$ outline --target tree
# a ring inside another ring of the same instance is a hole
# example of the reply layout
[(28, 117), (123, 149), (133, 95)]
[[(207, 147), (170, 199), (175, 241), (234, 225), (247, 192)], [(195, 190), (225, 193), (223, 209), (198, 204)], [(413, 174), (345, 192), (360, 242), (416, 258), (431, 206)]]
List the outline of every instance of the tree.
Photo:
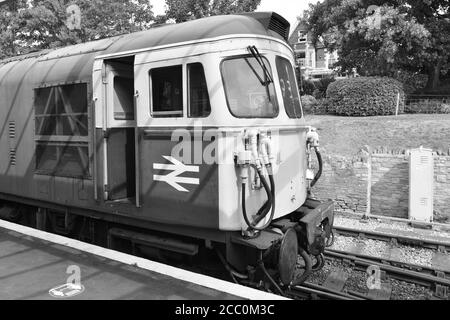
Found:
[(337, 65), (343, 71), (351, 71), (354, 67), (361, 75), (387, 75), (391, 76), (403, 71), (428, 74), (427, 89), (434, 89), (438, 87), (440, 78), (446, 74), (450, 67), (450, 25), (449, 4), (448, 0), (325, 0), (310, 6), (303, 19), (314, 42), (322, 41), (328, 50), (338, 50), (339, 58)]
[(8, 56), (12, 56), (17, 54), (16, 45), (15, 46), (17, 30), (19, 29), (18, 11), (26, 7), (26, 0), (10, 0), (0, 3), (0, 59)]
[(177, 23), (209, 16), (224, 14), (230, 14), (244, 12), (252, 12), (257, 8), (261, 1), (262, 0), (166, 0), (166, 4), (168, 8), (165, 15), (165, 19), (174, 19)]
[[(145, 0), (131, 0), (127, 1), (119, 0), (34, 0), (30, 1), (22, 0), (10, 0), (8, 4), (0, 7), (0, 57), (14, 55), (42, 49), (57, 47), (89, 41), (126, 33), (142, 30), (148, 27), (153, 20), (153, 15), (149, 2)], [(81, 13), (81, 23), (79, 28), (72, 28), (67, 22), (68, 18), (77, 12), (68, 12), (67, 7), (73, 4), (77, 5)]]

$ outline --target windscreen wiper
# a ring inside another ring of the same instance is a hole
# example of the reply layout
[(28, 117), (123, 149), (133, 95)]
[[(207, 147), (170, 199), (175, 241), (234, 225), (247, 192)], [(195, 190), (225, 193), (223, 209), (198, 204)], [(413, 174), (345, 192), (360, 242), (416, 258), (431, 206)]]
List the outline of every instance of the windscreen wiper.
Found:
[(261, 84), (265, 86), (266, 81), (265, 81), (261, 78), (259, 74), (248, 60), (249, 59), (245, 58), (244, 59), (249, 67), (257, 78)]
[(267, 68), (265, 64), (261, 55), (256, 47), (257, 46), (248, 46), (248, 49), (249, 51), (258, 63), (263, 71), (265, 76), (265, 80), (266, 80), (264, 84), (265, 85), (267, 86), (268, 84), (273, 83), (273, 80), (270, 73)]
[(270, 83), (273, 83), (273, 80), (265, 64), (261, 55), (257, 49), (256, 46), (248, 46), (249, 51), (260, 66), (263, 71), (264, 75), (264, 80), (261, 79), (259, 75), (250, 64), (247, 60), (247, 62), (250, 66), (252, 70), (258, 78), (262, 85), (264, 85), (266, 89), (267, 96), (269, 101), (271, 101), (269, 86)]

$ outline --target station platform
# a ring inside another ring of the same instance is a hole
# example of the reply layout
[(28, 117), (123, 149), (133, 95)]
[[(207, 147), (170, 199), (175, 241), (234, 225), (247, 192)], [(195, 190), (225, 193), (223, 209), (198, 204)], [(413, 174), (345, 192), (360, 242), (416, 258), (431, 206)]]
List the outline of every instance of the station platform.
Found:
[(150, 300), (230, 300), (243, 299), (274, 300), (283, 299), (283, 297), (188, 271), (94, 245), (0, 220), (0, 300), (17, 299), (70, 299), (93, 300), (129, 299)]

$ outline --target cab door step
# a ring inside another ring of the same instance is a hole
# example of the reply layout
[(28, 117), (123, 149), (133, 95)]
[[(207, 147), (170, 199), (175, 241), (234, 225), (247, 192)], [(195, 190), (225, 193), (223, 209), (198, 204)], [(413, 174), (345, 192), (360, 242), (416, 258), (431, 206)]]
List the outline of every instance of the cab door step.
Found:
[(111, 228), (108, 233), (108, 247), (113, 249), (113, 245), (114, 238), (118, 238), (128, 240), (133, 244), (138, 244), (154, 248), (165, 250), (182, 254), (192, 256), (197, 255), (199, 247), (197, 244), (189, 243), (176, 239), (167, 237), (163, 237), (154, 235), (146, 234), (133, 231), (116, 228)]

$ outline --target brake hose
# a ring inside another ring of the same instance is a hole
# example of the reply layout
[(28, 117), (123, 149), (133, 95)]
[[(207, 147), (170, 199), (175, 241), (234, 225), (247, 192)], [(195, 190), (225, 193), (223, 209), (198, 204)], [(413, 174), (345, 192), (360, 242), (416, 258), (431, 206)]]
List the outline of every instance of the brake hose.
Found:
[[(249, 229), (256, 230), (260, 231), (265, 229), (269, 226), (272, 221), (274, 215), (275, 207), (275, 188), (273, 176), (270, 166), (268, 164), (269, 178), (271, 187), (269, 187), (265, 178), (262, 174), (261, 170), (257, 170), (260, 180), (266, 192), (268, 197), (268, 201), (262, 206), (258, 212), (258, 214), (260, 213), (255, 220), (256, 221), (251, 222), (249, 221), (246, 210), (246, 195), (245, 191), (246, 183), (242, 183), (242, 211), (244, 219), (249, 228)], [(268, 221), (264, 226), (260, 227), (256, 226), (260, 221), (266, 217), (270, 207), (272, 207), (271, 213), (270, 217)], [(268, 203), (271, 205), (266, 205)]]
[(312, 272), (312, 263), (311, 259), (306, 251), (299, 247), (298, 248), (298, 253), (303, 259), (305, 263), (305, 271), (297, 278), (292, 281), (289, 286), (290, 287), (296, 286), (302, 284), (309, 276)]
[(323, 164), (321, 155), (317, 147), (313, 148), (315, 149), (316, 156), (318, 161), (319, 167), (318, 171), (314, 177), (314, 178), (311, 182), (310, 186), (313, 187), (316, 183), (320, 177), (322, 173), (322, 168)]
[[(269, 174), (270, 187), (271, 191), (271, 204), (272, 210), (266, 227), (270, 224), (272, 220), (274, 215), (275, 205), (275, 188), (273, 176), (272, 174)], [(264, 207), (267, 208), (261, 214), (257, 214), (255, 220), (252, 224), (252, 226), (256, 226), (260, 221), (266, 217), (269, 209), (270, 209), (270, 205), (268, 205)]]

